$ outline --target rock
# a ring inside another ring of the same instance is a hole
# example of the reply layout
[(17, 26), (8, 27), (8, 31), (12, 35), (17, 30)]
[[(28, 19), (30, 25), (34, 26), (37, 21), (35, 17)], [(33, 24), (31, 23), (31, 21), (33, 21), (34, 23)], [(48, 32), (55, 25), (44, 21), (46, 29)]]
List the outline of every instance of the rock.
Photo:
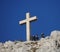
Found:
[(53, 31), (52, 31), (50, 36), (44, 37), (46, 38), (42, 38), (38, 41), (24, 41), (26, 42), (14, 41), (15, 42), (11, 41), (7, 41), (4, 43), (0, 43), (0, 52), (60, 52), (60, 31), (55, 31), (57, 30)]

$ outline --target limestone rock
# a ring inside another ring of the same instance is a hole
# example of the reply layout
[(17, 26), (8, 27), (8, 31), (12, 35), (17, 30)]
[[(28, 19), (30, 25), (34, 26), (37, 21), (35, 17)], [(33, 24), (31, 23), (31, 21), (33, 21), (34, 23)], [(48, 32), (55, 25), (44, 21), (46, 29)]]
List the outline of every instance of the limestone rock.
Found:
[(42, 38), (38, 41), (27, 41), (23, 42), (19, 41), (13, 41), (15, 42), (11, 41), (7, 41), (4, 43), (0, 43), (0, 52), (60, 52), (60, 31), (55, 31), (57, 30), (53, 31), (52, 31), (50, 36), (48, 36), (44, 38)]

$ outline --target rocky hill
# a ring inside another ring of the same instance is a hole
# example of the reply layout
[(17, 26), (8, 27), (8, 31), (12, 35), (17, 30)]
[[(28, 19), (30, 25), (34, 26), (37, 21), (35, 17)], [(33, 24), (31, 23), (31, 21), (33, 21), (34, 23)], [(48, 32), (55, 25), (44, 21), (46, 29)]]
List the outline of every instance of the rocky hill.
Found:
[(24, 41), (26, 42), (17, 41), (11, 42), (13, 41), (7, 41), (4, 43), (0, 43), (0, 52), (60, 52), (60, 31), (52, 31), (50, 36), (48, 36), (44, 38), (42, 38), (38, 41)]

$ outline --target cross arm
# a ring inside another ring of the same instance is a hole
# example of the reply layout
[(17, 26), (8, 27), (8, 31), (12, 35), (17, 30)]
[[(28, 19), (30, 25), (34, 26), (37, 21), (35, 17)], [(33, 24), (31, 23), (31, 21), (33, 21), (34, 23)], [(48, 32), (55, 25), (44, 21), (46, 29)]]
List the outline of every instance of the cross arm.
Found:
[(19, 21), (19, 24), (25, 24), (26, 22), (26, 20), (21, 20), (23, 21)]
[(33, 17), (31, 17), (30, 20), (31, 21), (37, 20), (37, 17), (35, 16)]

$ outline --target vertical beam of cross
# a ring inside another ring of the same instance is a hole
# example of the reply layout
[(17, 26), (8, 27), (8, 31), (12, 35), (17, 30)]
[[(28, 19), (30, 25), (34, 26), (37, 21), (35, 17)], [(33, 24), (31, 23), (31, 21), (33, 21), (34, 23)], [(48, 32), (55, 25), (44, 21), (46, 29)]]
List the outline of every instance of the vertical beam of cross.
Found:
[(26, 13), (26, 19), (18, 22), (20, 23), (18, 24), (22, 24), (26, 23), (26, 37), (27, 41), (30, 41), (30, 21), (36, 20), (38, 18), (35, 16), (30, 18), (30, 14), (28, 13)]

